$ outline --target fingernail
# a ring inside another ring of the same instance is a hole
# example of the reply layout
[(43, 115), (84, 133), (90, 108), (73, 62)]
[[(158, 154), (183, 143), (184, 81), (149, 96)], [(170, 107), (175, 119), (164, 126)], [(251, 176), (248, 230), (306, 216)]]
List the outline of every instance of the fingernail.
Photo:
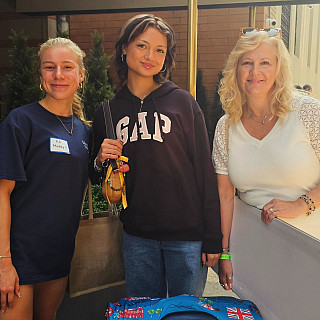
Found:
[(18, 297), (21, 298), (21, 294), (22, 293), (18, 292)]
[(5, 311), (3, 310), (1, 310), (2, 315)]

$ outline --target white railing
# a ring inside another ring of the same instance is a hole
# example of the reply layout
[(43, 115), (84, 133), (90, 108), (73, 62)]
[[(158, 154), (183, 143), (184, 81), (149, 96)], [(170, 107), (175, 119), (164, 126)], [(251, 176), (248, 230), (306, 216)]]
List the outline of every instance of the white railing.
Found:
[(242, 299), (252, 300), (259, 308), (265, 320), (313, 320), (320, 319), (320, 212), (319, 208), (309, 216), (304, 216), (290, 221), (293, 225), (276, 218), (269, 225), (265, 225), (260, 218), (260, 210), (250, 206), (235, 197), (235, 206), (230, 245), (234, 270), (234, 292)]

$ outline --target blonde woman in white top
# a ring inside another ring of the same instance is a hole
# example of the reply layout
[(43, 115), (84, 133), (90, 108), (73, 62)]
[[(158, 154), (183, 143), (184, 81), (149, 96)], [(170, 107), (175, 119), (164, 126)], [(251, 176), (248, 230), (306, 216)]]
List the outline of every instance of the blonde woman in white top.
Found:
[[(216, 129), (213, 150), (213, 160), (217, 174), (221, 208), (224, 253), (228, 254), (229, 240), (233, 215), (233, 200), (236, 187), (240, 199), (248, 204), (261, 209), (261, 220), (268, 225), (275, 217), (294, 218), (304, 214), (311, 214), (320, 204), (320, 101), (307, 96), (294, 96), (293, 91), (292, 77), (290, 69), (290, 57), (282, 40), (276, 36), (270, 36), (265, 30), (243, 35), (239, 40), (228, 58), (219, 92), (226, 115), (219, 120)], [(219, 276), (221, 285), (227, 290), (232, 289), (233, 279), (232, 264), (230, 260), (219, 260)]]

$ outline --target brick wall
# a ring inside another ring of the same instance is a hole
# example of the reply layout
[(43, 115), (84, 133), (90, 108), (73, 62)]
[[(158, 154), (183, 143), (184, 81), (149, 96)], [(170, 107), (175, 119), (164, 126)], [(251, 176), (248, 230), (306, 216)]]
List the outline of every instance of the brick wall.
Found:
[[(249, 16), (249, 8), (225, 8), (221, 9), (199, 9), (198, 45), (198, 59), (197, 66), (202, 69), (204, 84), (206, 87), (209, 100), (212, 101), (217, 82), (219, 72), (223, 69), (227, 56), (234, 46), (239, 36), (239, 28), (248, 26)], [(91, 34), (96, 30), (100, 33), (104, 33), (104, 48), (108, 54), (114, 53), (114, 47), (120, 30), (125, 21), (138, 13), (112, 13), (114, 14), (74, 15), (70, 17), (70, 33), (71, 39), (77, 43), (88, 54), (92, 46), (91, 41)], [(177, 44), (176, 67), (172, 75), (172, 80), (176, 82), (179, 86), (185, 89), (187, 88), (187, 10), (179, 10), (177, 11), (169, 11), (153, 12), (154, 14), (163, 18), (172, 26), (176, 34)], [(256, 17), (256, 26), (263, 27), (268, 12), (266, 7), (258, 7)]]

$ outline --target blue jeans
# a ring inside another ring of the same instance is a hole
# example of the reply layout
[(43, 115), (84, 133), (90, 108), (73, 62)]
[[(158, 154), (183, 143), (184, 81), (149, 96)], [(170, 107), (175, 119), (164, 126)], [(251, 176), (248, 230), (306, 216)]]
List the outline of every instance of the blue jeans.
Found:
[(126, 279), (127, 297), (157, 297), (162, 298), (183, 294), (195, 295), (201, 297), (203, 293), (206, 281), (207, 273), (207, 267), (202, 264), (201, 257), (202, 241), (160, 241), (132, 236), (124, 233), (124, 254), (126, 273)]

